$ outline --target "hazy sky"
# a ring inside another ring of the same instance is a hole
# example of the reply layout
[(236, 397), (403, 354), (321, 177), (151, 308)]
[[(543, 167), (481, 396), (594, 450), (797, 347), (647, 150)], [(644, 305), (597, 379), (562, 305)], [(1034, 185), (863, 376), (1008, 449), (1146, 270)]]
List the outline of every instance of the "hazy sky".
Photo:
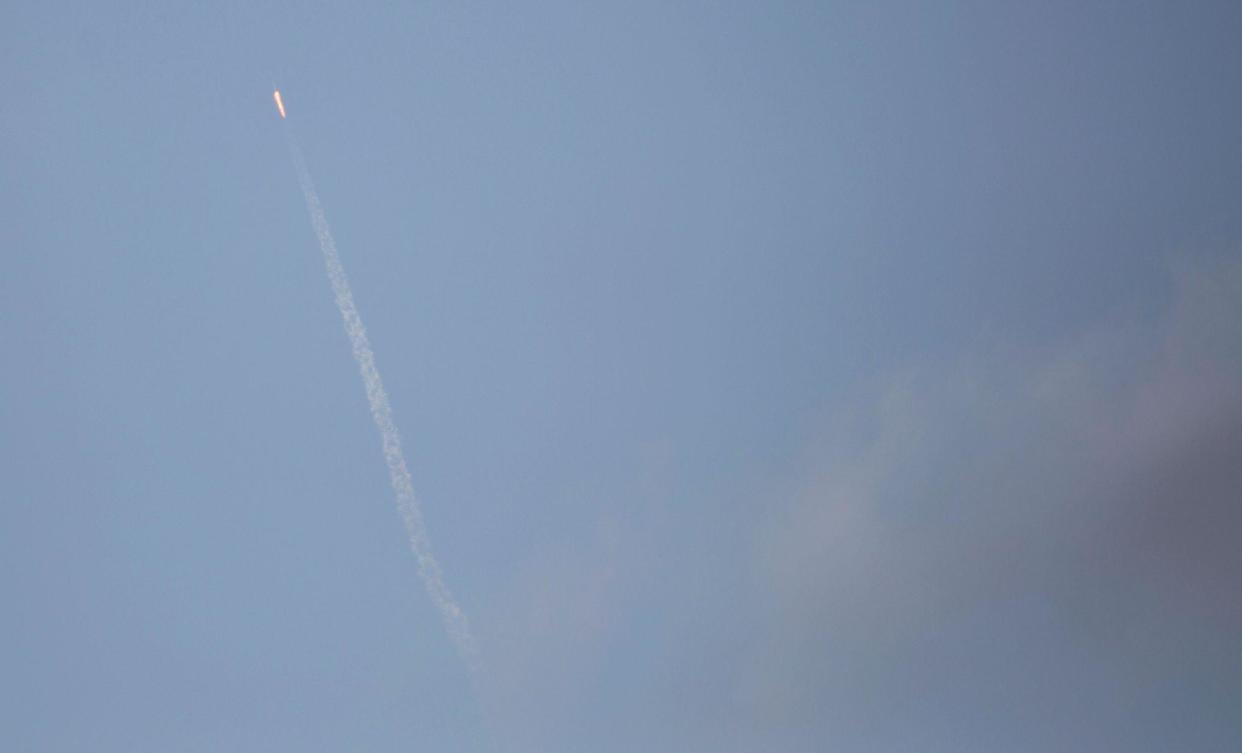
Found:
[[(1242, 730), (1242, 4), (1221, 3), (225, 3), (17, 3), (0, 12), (0, 723), (5, 748), (28, 751), (807, 751), (1237, 751)], [(484, 667), (472, 680), (416, 575), (371, 419), (288, 154), (286, 129), (303, 147), (385, 379), (436, 554), (475, 631)], [(287, 130), (271, 102), (273, 84), (285, 93)]]

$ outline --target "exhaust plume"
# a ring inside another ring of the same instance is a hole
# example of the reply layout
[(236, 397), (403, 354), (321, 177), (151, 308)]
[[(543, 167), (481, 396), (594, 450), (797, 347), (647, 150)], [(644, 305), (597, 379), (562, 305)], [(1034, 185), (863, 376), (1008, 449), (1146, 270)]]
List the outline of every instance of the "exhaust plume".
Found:
[(372, 417), (382, 439), (382, 447), (398, 509), (404, 521), (411, 549), (417, 561), (419, 575), (430, 597), (440, 614), (450, 637), (472, 672), (478, 669), (478, 653), (465, 615), (444, 582), (441, 568), (432, 553), (419, 503), (414, 493), (410, 475), (401, 449), (400, 438), (365, 329), (355, 306), (351, 290), (323, 210), (300, 149), (291, 137), (289, 146), (315, 234), (319, 242), (326, 269), (365, 389)]

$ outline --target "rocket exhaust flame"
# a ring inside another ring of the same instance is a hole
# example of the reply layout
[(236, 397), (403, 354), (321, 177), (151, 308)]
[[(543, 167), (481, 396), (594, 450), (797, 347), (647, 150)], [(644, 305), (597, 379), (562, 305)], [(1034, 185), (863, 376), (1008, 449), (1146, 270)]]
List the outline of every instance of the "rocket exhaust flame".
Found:
[(274, 99), (280, 115), (283, 120), (286, 116), (286, 113), (279, 90), (274, 90)]

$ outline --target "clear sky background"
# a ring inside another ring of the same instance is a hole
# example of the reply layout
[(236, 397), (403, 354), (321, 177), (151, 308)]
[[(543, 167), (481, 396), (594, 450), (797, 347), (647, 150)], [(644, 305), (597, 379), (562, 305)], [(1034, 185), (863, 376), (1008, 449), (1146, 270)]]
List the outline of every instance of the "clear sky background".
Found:
[[(1242, 4), (1218, 3), (66, 3), (16, 2), (0, 11), (0, 727), (4, 749), (30, 751), (1237, 751), (1242, 720)], [(375, 348), (437, 555), (476, 632), (485, 669), (472, 681), (416, 577), (373, 428), (270, 96), (281, 87)]]

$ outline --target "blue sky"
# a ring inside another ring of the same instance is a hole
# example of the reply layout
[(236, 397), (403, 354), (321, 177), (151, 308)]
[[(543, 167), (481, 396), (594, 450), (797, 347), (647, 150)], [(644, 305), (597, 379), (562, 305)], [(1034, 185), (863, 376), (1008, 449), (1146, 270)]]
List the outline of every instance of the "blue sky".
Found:
[[(13, 4), (0, 23), (0, 350), (0, 727), (15, 750), (224, 750), (714, 751), (1233, 750), (1242, 736), (1242, 548), (1237, 546), (1242, 459), (1242, 11), (1235, 3), (889, 3), (562, 4)], [(280, 86), (376, 352), (436, 553), (476, 632), (485, 669), (471, 679), (420, 585), (270, 93)]]

